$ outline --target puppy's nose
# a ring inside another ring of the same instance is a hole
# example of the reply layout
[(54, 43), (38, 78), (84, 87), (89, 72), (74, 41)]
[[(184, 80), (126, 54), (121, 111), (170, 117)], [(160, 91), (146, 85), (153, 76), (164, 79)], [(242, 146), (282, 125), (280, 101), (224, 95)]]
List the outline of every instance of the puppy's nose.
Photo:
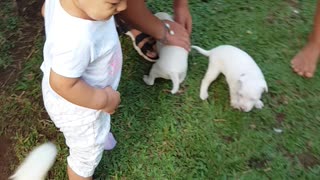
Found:
[(244, 106), (240, 106), (240, 109), (245, 112), (248, 112), (250, 110)]

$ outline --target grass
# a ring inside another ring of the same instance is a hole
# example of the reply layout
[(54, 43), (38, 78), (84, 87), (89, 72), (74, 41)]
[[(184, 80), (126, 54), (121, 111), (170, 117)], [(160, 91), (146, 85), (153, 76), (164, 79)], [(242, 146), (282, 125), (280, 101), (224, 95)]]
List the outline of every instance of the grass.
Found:
[(2, 9), (0, 12), (0, 16), (2, 17), (0, 20), (0, 55), (1, 53), (0, 60), (0, 70), (3, 69), (7, 68), (12, 62), (12, 58), (10, 56), (8, 52), (8, 50), (14, 46), (12, 42), (10, 40), (11, 36), (15, 33), (11, 33), (17, 30), (17, 27), (18, 19), (14, 10), (13, 5), (12, 7), (10, 2), (5, 1), (0, 3)]
[[(256, 61), (262, 70), (268, 83), (269, 92), (263, 96), (265, 107), (261, 110), (255, 110), (249, 113), (238, 112), (230, 107), (227, 85), (223, 76), (219, 77), (209, 89), (209, 101), (201, 101), (199, 97), (199, 88), (208, 64), (207, 59), (194, 51), (190, 53), (188, 75), (181, 88), (183, 93), (173, 96), (165, 90), (171, 89), (171, 81), (158, 79), (154, 86), (146, 86), (141, 77), (148, 72), (151, 64), (144, 61), (135, 53), (128, 38), (121, 37), (124, 56), (123, 74), (119, 89), (122, 99), (122, 105), (112, 119), (112, 131), (118, 141), (117, 147), (112, 152), (106, 152), (95, 173), (96, 179), (318, 179), (320, 175), (320, 138), (320, 113), (319, 108), (320, 96), (320, 75), (319, 70), (313, 79), (307, 80), (294, 74), (289, 66), (290, 60), (303, 45), (311, 27), (316, 0), (304, 1), (289, 0), (285, 1), (233, 0), (190, 0), (190, 7), (193, 18), (193, 26), (192, 43), (209, 49), (221, 44), (229, 44), (237, 46), (248, 52)], [(66, 179), (65, 173), (67, 150), (62, 135), (48, 119), (42, 104), (40, 83), (41, 75), (39, 68), (42, 58), (43, 37), (39, 37), (34, 46), (36, 52), (24, 63), (24, 68), (15, 84), (5, 88), (0, 97), (1, 106), (0, 111), (1, 135), (11, 134), (14, 130), (15, 152), (20, 161), (35, 146), (49, 140), (55, 141), (59, 149), (58, 159), (49, 175), (49, 179)], [(159, 10), (171, 12), (171, 6), (169, 2), (149, 0), (150, 8), (155, 12)], [(284, 132), (276, 133), (273, 128), (281, 128)]]

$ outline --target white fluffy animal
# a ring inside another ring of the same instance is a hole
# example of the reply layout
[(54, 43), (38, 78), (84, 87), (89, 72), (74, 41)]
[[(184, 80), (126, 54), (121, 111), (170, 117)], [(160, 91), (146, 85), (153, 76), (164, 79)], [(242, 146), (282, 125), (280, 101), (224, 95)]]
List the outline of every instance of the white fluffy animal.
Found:
[(47, 174), (47, 173), (54, 163), (57, 154), (57, 150), (54, 144), (50, 143), (45, 143), (34, 149), (28, 156), (20, 166), (19, 166), (14, 175), (13, 175), (8, 179), (17, 180), (44, 180)]
[[(183, 82), (186, 76), (188, 65), (187, 58), (188, 60), (188, 52), (183, 48), (177, 46), (173, 46), (163, 45), (162, 43), (158, 42), (157, 41), (157, 46), (160, 58), (154, 63), (150, 71), (149, 76), (148, 75), (144, 75), (143, 79), (145, 83), (149, 85), (153, 85), (154, 84), (154, 80), (157, 78), (171, 79), (173, 83), (173, 87), (171, 91), (172, 95), (178, 92), (180, 84), (181, 83)], [(160, 19), (163, 20), (168, 20), (173, 21), (172, 17), (169, 14), (162, 12), (154, 14)]]
[(264, 106), (263, 102), (260, 100), (263, 93), (268, 91), (267, 84), (262, 73), (260, 69), (252, 58), (247, 53), (240, 49), (236, 47), (229, 45), (222, 45), (208, 51), (201, 48), (197, 46), (191, 46), (195, 49), (200, 53), (204, 55), (209, 57), (209, 63), (207, 71), (205, 76), (202, 80), (200, 91), (200, 97), (203, 101), (208, 98), (208, 87), (218, 76), (221, 72), (225, 75), (229, 88), (230, 94), (231, 106), (237, 109), (247, 112), (251, 111), (253, 107), (260, 109)]

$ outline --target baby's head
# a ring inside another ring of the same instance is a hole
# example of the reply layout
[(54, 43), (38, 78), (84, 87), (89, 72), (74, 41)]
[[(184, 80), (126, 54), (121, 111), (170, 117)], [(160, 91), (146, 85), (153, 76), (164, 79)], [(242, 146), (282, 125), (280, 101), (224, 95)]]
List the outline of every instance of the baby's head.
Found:
[(260, 102), (261, 104), (260, 100), (263, 93), (268, 91), (267, 86), (267, 85), (264, 79), (256, 79), (242, 77), (239, 81), (239, 87), (237, 93), (238, 100), (237, 98), (239, 108), (243, 111), (248, 112), (255, 106), (257, 107)]
[(71, 0), (76, 8), (81, 11), (85, 14), (91, 19), (96, 21), (107, 20), (112, 16), (126, 9), (127, 7), (127, 0)]

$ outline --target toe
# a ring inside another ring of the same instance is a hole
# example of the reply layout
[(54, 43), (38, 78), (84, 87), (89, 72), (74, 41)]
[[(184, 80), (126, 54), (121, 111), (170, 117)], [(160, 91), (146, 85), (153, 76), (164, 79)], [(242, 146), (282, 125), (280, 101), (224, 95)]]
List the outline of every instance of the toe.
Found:
[(313, 73), (307, 72), (305, 74), (304, 72), (304, 77), (308, 78), (312, 78), (313, 77)]
[(303, 76), (304, 76), (304, 73), (301, 71), (296, 71), (298, 75)]

